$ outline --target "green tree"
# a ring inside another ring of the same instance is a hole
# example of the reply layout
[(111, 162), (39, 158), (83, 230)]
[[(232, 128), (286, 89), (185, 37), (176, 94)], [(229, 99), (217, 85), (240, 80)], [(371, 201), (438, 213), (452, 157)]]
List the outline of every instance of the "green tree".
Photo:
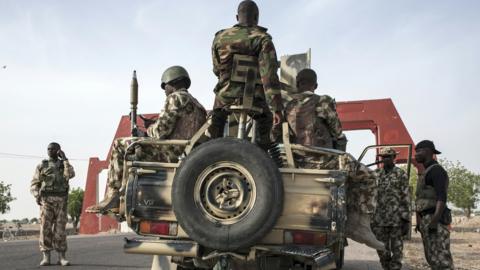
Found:
[(38, 218), (34, 217), (35, 218), (31, 218), (30, 221), (31, 224), (35, 224), (39, 223), (39, 222)]
[(80, 188), (75, 188), (70, 191), (68, 198), (68, 213), (70, 216), (72, 220), (75, 231), (77, 231), (77, 226), (80, 219), (82, 208), (84, 193), (84, 191)]
[(480, 193), (480, 175), (472, 172), (467, 169), (458, 161), (454, 163), (445, 159), (439, 161), (448, 173), (449, 177), (449, 181), (448, 200), (455, 206), (462, 209), (467, 217), (470, 218), (472, 210), (480, 199), (479, 195)]
[(9, 203), (15, 199), (11, 194), (11, 185), (9, 184), (4, 184), (4, 182), (2, 180), (0, 183), (0, 213), (3, 214), (4, 214), (10, 210), (10, 208)]

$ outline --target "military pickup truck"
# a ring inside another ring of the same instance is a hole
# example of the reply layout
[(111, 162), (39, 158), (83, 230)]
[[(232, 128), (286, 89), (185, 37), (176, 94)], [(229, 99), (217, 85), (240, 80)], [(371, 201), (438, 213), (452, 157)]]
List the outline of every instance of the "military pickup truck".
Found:
[[(172, 256), (172, 261), (178, 265), (177, 269), (228, 269), (233, 268), (282, 269), (342, 269), (345, 240), (346, 205), (345, 192), (346, 173), (343, 162), (348, 154), (337, 150), (302, 146), (290, 143), (288, 124), (283, 123), (283, 141), (281, 145), (275, 144), (265, 151), (255, 144), (255, 123), (247, 116), (251, 112), (261, 109), (253, 106), (254, 73), (248, 70), (242, 105), (231, 106), (231, 120), (223, 138), (206, 140), (204, 134), (208, 127), (208, 122), (189, 140), (164, 140), (144, 139), (131, 144), (126, 153), (147, 147), (162, 145), (172, 147), (183, 147), (184, 155), (175, 163), (154, 162), (126, 159), (124, 163), (124, 195), (120, 203), (128, 225), (138, 234), (146, 237), (126, 240), (124, 247), (126, 253), (152, 254)], [(338, 163), (335, 170), (302, 169), (295, 166), (294, 151), (319, 155), (335, 156)], [(132, 95), (136, 101), (136, 92)], [(237, 133), (235, 137), (228, 135)]]
[[(185, 156), (179, 163), (170, 163), (131, 161), (125, 162), (127, 183), (124, 202), (127, 223), (138, 235), (155, 237), (127, 239), (124, 248), (127, 253), (167, 255), (182, 269), (211, 269), (217, 264), (224, 265), (227, 270), (229, 265), (245, 265), (260, 269), (342, 269), (345, 240), (344, 229), (346, 218), (344, 185), (346, 178), (341, 156), (349, 154), (337, 150), (307, 147), (289, 143), (288, 136), (284, 136), (284, 143), (268, 153), (248, 140), (228, 137), (207, 141), (194, 148), (207, 127), (207, 123), (190, 141), (169, 140), (163, 141), (146, 140), (134, 143), (129, 147), (148, 147), (154, 144), (185, 146)], [(292, 151), (300, 151), (339, 156), (338, 170), (296, 169)]]

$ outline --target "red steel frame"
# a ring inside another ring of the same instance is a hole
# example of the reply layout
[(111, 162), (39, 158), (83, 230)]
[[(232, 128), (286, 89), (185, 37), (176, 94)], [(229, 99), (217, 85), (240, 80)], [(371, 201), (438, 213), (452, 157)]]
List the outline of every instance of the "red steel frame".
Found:
[[(413, 141), (406, 128), (391, 99), (386, 99), (369, 100), (340, 102), (337, 103), (337, 110), (344, 130), (371, 130), (376, 139), (376, 144), (413, 144)], [(108, 163), (111, 153), (111, 147), (106, 160), (100, 160), (96, 157), (90, 158), (82, 212), (82, 217), (80, 223), (80, 234), (92, 234), (118, 227), (116, 220), (107, 216), (98, 217), (94, 214), (85, 213), (85, 209), (89, 206), (97, 203), (98, 186), (98, 178), (101, 171), (108, 168)], [(130, 136), (130, 121), (128, 116), (122, 116), (115, 135), (114, 139), (124, 137)], [(408, 151), (405, 149), (396, 149), (400, 152), (397, 158), (397, 162), (405, 162), (408, 158)], [(147, 117), (155, 116), (154, 114), (147, 115)], [(101, 223), (101, 228), (98, 227)]]

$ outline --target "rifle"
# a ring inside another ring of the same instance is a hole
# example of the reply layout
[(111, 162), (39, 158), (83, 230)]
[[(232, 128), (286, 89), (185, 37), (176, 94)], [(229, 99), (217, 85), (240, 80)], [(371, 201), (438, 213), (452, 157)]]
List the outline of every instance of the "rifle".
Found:
[(136, 71), (134, 69), (131, 85), (130, 98), (131, 110), (130, 114), (131, 130), (131, 136), (133, 137), (137, 137), (138, 135), (137, 118), (137, 114), (138, 94), (138, 84), (136, 75)]

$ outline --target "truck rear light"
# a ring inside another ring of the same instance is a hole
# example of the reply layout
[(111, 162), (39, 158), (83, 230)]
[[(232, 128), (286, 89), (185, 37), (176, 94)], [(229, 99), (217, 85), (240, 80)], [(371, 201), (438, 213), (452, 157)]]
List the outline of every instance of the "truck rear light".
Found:
[(140, 233), (142, 234), (146, 234), (165, 235), (176, 236), (178, 231), (178, 226), (176, 222), (162, 221), (141, 221), (140, 224)]
[(298, 231), (294, 230), (296, 231), (285, 231), (284, 234), (284, 243), (287, 244), (310, 245), (314, 245), (319, 246), (326, 245), (327, 236), (325, 233), (317, 232), (302, 231)]

